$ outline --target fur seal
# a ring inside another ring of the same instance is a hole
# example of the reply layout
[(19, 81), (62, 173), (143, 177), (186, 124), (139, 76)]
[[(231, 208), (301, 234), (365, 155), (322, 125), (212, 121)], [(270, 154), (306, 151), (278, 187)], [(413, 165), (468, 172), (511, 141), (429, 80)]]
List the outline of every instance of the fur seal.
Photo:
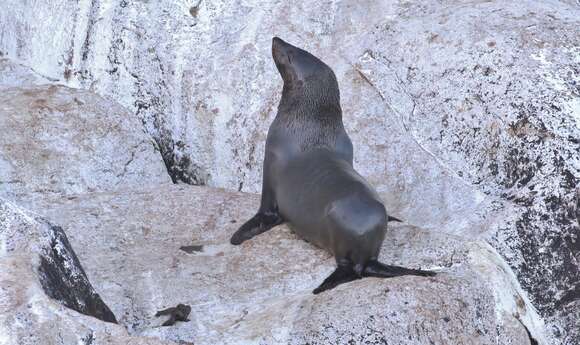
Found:
[(337, 269), (312, 293), (316, 294), (335, 287), (340, 284), (364, 277), (392, 277), (406, 275), (433, 276), (433, 272), (386, 265), (378, 261), (380, 248), (385, 236), (387, 222), (396, 218), (389, 219), (384, 206), (375, 190), (353, 167), (353, 145), (343, 126), (338, 83), (332, 69), (310, 53), (274, 37), (272, 43), (272, 55), (284, 83), (277, 115), (270, 127), (266, 141), (261, 202), (258, 213), (241, 226), (231, 237), (231, 243), (237, 245), (286, 221), (300, 237), (330, 252), (336, 257)]

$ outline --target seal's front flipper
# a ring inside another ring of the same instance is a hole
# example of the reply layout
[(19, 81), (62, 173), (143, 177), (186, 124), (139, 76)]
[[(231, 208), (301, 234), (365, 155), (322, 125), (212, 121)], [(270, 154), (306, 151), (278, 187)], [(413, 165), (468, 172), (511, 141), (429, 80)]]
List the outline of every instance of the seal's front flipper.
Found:
[(397, 266), (386, 265), (375, 260), (368, 262), (363, 272), (363, 277), (374, 277), (387, 278), (407, 275), (426, 276), (435, 276), (436, 272), (415, 269), (411, 269)]
[(356, 273), (352, 267), (348, 266), (338, 266), (336, 270), (328, 277), (326, 278), (320, 286), (313, 290), (313, 294), (317, 294), (322, 292), (328, 290), (332, 289), (341, 284), (349, 282), (360, 278)]
[(241, 226), (233, 235), (230, 240), (230, 243), (234, 245), (238, 245), (249, 239), (253, 237), (269, 230), (275, 226), (283, 223), (284, 221), (281, 216), (277, 213), (257, 213), (257, 214)]

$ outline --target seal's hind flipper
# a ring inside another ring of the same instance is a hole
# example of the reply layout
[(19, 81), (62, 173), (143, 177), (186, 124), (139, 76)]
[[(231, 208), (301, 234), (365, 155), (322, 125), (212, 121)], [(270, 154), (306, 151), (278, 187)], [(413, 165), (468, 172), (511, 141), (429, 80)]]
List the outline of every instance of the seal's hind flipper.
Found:
[(336, 270), (328, 277), (326, 278), (320, 286), (313, 290), (313, 294), (317, 294), (322, 292), (328, 290), (332, 289), (341, 284), (349, 282), (360, 278), (356, 273), (352, 267), (348, 266), (338, 266)]
[(397, 218), (392, 216), (388, 216), (388, 217), (387, 221), (389, 222), (393, 221), (398, 222), (403, 222), (403, 221)]
[(387, 278), (408, 275), (424, 276), (426, 277), (431, 276), (435, 276), (436, 272), (415, 269), (411, 269), (398, 266), (386, 265), (375, 260), (368, 262), (363, 272), (363, 277), (374, 277)]
[(283, 223), (284, 221), (281, 216), (277, 213), (257, 213), (256, 215), (242, 225), (233, 235), (230, 240), (230, 243), (234, 245), (238, 245), (249, 239), (253, 237), (269, 230), (275, 226)]

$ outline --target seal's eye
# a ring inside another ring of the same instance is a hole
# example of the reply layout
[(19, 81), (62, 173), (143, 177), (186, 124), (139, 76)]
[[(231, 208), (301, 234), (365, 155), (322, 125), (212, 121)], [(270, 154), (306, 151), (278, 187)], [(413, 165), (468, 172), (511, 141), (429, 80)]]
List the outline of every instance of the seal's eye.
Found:
[(288, 52), (288, 56), (287, 54), (289, 64), (292, 64), (292, 55), (293, 55), (291, 51), (289, 54)]

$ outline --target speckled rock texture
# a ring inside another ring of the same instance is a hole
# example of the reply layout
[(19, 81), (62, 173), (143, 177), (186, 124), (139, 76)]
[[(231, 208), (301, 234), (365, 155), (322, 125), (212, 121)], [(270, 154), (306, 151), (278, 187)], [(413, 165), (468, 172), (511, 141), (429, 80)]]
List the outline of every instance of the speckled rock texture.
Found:
[[(526, 329), (518, 319), (530, 318), (530, 312), (523, 302), (513, 308), (501, 300), (500, 292), (511, 294), (511, 298), (521, 299), (516, 290), (510, 291), (488, 271), (501, 272), (502, 268), (482, 253), (498, 257), (481, 242), (468, 242), (455, 236), (426, 231), (410, 225), (396, 225), (390, 229), (382, 250), (381, 262), (438, 270), (442, 272), (434, 278), (404, 277), (389, 279), (368, 278), (343, 285), (327, 293), (314, 295), (310, 292), (334, 270), (334, 257), (300, 239), (283, 225), (239, 246), (231, 246), (228, 239), (241, 223), (253, 215), (259, 200), (258, 196), (184, 185), (167, 185), (136, 191), (128, 190), (80, 195), (73, 199), (48, 199), (33, 206), (47, 217), (63, 226), (96, 288), (111, 307), (120, 322), (133, 334), (203, 344), (429, 344), (531, 344)], [(156, 311), (180, 304), (191, 305), (190, 321), (177, 323), (170, 327), (159, 327), (165, 319), (155, 317)]]
[(0, 343), (9, 345), (16, 344), (20, 345), (105, 344), (164, 344), (159, 340), (130, 336), (123, 327), (115, 324), (115, 316), (92, 287), (64, 232), (59, 228), (5, 200), (0, 198)]
[(145, 183), (170, 183), (164, 164), (155, 148), (155, 144), (141, 128), (141, 123), (114, 101), (108, 100), (89, 91), (69, 88), (65, 86), (42, 83), (42, 79), (24, 68), (5, 59), (0, 59), (0, 127), (2, 131), (0, 138), (0, 196), (23, 203), (33, 198), (53, 194), (64, 196), (69, 194), (114, 189), (120, 186), (136, 186)]
[[(353, 1), (295, 2), (273, 1), (171, 1), (82, 0), (77, 2), (49, 0), (29, 2), (9, 0), (0, 3), (0, 54), (20, 61), (52, 81), (89, 90), (118, 101), (133, 112), (156, 142), (172, 180), (259, 193), (264, 144), (267, 128), (275, 115), (282, 84), (270, 56), (271, 37), (277, 35), (318, 55), (334, 69), (340, 85), (345, 126), (355, 145), (355, 163), (358, 170), (376, 186), (391, 213), (427, 231), (470, 240), (485, 240), (510, 266), (501, 268), (525, 289), (524, 304), (532, 303), (546, 322), (546, 339), (537, 336), (539, 343), (573, 345), (580, 343), (580, 191), (578, 185), (580, 174), (580, 4), (576, 1)], [(544, 327), (522, 318), (532, 333), (541, 333)]]
[[(499, 273), (500, 279), (489, 279), (488, 271), (501, 272), (501, 259), (491, 250), (454, 236), (425, 231), (413, 226), (398, 226), (390, 235), (383, 250), (382, 261), (413, 267), (441, 269), (441, 274), (435, 278), (402, 277), (390, 280), (366, 279), (342, 286), (330, 293), (315, 296), (310, 293), (334, 268), (334, 258), (295, 237), (287, 228), (277, 229), (239, 247), (230, 246), (229, 235), (257, 209), (258, 196), (207, 188), (170, 185), (141, 174), (140, 181), (153, 186), (148, 188), (127, 184), (102, 184), (99, 189), (112, 191), (96, 193), (90, 189), (66, 190), (59, 193), (34, 188), (43, 175), (40, 168), (16, 170), (15, 177), (30, 175), (19, 194), (8, 194), (14, 189), (4, 188), (3, 192), (62, 227), (50, 224), (3, 200), (0, 212), (2, 241), (3, 289), (0, 299), (8, 303), (2, 310), (3, 342), (10, 344), (65, 344), (82, 343), (89, 344), (156, 343), (162, 339), (188, 344), (304, 344), (382, 343), (417, 344), (428, 342), (474, 344), (530, 344), (533, 338), (524, 324), (532, 328), (535, 337), (544, 338), (535, 311), (524, 303), (516, 282)], [(22, 66), (4, 60), (4, 88), (7, 92), (5, 109), (20, 97), (29, 97), (20, 104), (46, 103), (46, 114), (51, 115), (62, 94), (72, 95), (77, 106), (99, 97), (90, 92), (49, 84), (50, 80), (34, 75)], [(70, 137), (91, 142), (100, 149), (104, 160), (123, 153), (123, 136), (116, 146), (103, 145), (108, 137), (98, 134), (111, 132), (104, 120), (91, 126), (63, 125), (61, 116), (36, 116), (11, 133), (30, 133), (29, 141), (46, 128), (61, 130), (46, 134), (47, 141), (34, 141), (36, 151), (44, 152), (55, 138)], [(156, 312), (181, 303), (191, 306), (189, 320), (164, 328), (165, 317), (156, 317)], [(45, 162), (55, 169), (50, 175), (53, 181), (60, 181), (71, 175), (69, 165), (50, 157)], [(4, 151), (28, 165), (38, 161), (22, 155), (26, 145), (18, 151), (12, 149), (19, 140), (13, 136), (5, 139)], [(6, 114), (16, 114), (13, 119), (5, 115), (5, 122), (13, 126), (35, 111), (17, 112), (21, 109), (14, 104)], [(95, 121), (92, 112), (79, 108), (73, 115), (90, 121)], [(92, 161), (92, 156), (79, 154), (74, 163), (83, 166)], [(13, 296), (27, 295), (35, 304)], [(92, 316), (102, 321), (78, 315), (74, 311)], [(120, 323), (126, 330), (103, 321)], [(86, 275), (103, 297), (96, 294)], [(73, 176), (70, 181), (83, 181), (79, 176)], [(67, 160), (67, 151), (61, 149), (62, 155)], [(88, 174), (101, 182), (100, 176)], [(70, 234), (70, 244), (63, 230)]]

